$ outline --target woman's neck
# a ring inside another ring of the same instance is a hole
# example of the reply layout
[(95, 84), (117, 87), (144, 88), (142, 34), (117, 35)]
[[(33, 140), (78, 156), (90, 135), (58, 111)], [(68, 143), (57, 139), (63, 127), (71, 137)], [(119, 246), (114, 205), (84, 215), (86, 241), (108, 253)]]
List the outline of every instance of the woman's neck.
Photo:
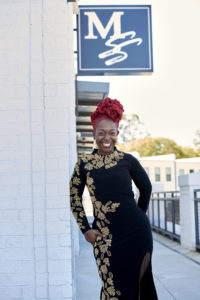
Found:
[(113, 148), (113, 150), (109, 152), (103, 152), (102, 150), (98, 149), (97, 152), (99, 155), (109, 155), (113, 153), (116, 148)]

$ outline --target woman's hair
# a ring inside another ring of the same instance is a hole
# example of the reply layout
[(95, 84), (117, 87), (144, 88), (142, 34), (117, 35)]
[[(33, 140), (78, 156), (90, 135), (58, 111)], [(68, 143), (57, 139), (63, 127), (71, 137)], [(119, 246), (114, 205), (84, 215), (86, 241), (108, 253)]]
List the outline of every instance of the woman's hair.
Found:
[(119, 127), (119, 123), (122, 118), (122, 115), (124, 111), (122, 104), (117, 100), (108, 97), (106, 98), (100, 102), (98, 104), (95, 111), (92, 113), (91, 118), (91, 122), (94, 130), (95, 130), (97, 123), (103, 119), (111, 119), (116, 124), (117, 128)]

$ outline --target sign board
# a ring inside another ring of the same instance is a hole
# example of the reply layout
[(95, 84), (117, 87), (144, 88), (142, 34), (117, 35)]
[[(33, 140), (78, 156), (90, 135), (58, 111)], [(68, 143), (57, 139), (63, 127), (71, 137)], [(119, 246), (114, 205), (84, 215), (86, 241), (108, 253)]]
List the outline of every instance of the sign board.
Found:
[(117, 75), (149, 72), (153, 72), (152, 38), (151, 17), (151, 5), (112, 6), (79, 6), (78, 25), (78, 75), (99, 75), (108, 74), (112, 75), (117, 74)]

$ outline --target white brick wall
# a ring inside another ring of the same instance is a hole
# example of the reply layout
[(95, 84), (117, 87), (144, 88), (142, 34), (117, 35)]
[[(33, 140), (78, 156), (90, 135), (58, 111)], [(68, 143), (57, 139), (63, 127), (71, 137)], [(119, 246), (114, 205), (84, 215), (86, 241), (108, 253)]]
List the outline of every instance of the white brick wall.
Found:
[(77, 230), (71, 222), (71, 215), (69, 207), (69, 195), (68, 182), (76, 159), (75, 140), (75, 122), (74, 107), (75, 103), (73, 53), (72, 7), (63, 0), (1, 0), (0, 5), (0, 299), (25, 300), (47, 299), (56, 300), (68, 300), (75, 299), (73, 271), (75, 246), (70, 234)]

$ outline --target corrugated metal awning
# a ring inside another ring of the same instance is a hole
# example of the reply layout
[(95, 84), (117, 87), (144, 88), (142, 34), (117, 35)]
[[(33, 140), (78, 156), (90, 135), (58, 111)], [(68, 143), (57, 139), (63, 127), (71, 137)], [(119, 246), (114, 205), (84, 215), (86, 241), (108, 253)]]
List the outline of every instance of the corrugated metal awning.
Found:
[(77, 148), (78, 152), (91, 152), (93, 145), (93, 139), (92, 128), (90, 120), (90, 116), (95, 109), (97, 104), (106, 97), (108, 96), (109, 90), (109, 83), (103, 82), (78, 81), (77, 81), (77, 91), (76, 93), (77, 97), (76, 101), (77, 105), (76, 112), (77, 112), (76, 121), (77, 143)]

